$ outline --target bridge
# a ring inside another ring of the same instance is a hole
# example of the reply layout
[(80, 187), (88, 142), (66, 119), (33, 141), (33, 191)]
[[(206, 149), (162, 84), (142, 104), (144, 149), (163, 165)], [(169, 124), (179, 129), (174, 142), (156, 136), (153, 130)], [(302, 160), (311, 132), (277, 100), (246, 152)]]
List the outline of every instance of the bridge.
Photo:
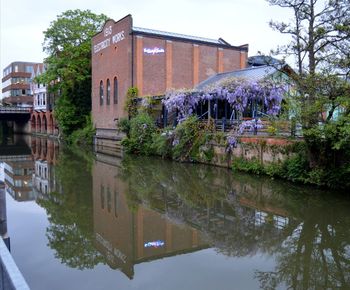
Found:
[(17, 121), (19, 120), (24, 121), (28, 121), (30, 118), (31, 113), (33, 108), (29, 107), (7, 106), (0, 106), (0, 121)]

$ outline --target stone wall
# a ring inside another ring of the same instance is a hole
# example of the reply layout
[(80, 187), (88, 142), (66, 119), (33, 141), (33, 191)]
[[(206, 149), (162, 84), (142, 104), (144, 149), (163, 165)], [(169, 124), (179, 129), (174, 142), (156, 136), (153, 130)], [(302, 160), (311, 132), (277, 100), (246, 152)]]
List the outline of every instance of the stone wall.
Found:
[(297, 141), (292, 141), (285, 138), (259, 137), (242, 137), (236, 148), (229, 154), (226, 150), (226, 146), (221, 144), (213, 143), (212, 144), (214, 151), (214, 156), (212, 160), (208, 164), (214, 165), (222, 167), (231, 167), (234, 158), (242, 158), (248, 160), (259, 160), (262, 165), (266, 165), (270, 163), (281, 163), (290, 157), (292, 153), (287, 149)]

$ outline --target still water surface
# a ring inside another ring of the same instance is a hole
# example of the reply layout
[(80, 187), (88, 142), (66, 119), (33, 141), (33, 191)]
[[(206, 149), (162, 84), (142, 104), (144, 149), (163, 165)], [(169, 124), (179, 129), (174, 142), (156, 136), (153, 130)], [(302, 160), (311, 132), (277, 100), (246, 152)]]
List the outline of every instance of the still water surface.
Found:
[(350, 200), (344, 196), (259, 177), (237, 174), (225, 169), (196, 165), (175, 163), (154, 158), (127, 157), (122, 160), (101, 154), (61, 148), (54, 141), (45, 139), (12, 137), (1, 143), (0, 159), (6, 191), (0, 189), (1, 194), (6, 194), (7, 229), (2, 226), (2, 236), (10, 238), (12, 256), (32, 289), (255, 289), (350, 289)]

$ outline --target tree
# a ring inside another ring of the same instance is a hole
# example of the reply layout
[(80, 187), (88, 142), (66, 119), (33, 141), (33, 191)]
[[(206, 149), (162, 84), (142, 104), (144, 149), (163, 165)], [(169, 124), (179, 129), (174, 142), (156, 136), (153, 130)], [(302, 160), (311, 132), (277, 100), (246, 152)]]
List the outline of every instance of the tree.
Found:
[(350, 68), (349, 64), (350, 38), (350, 0), (266, 0), (272, 5), (290, 9), (293, 13), (293, 19), (292, 23), (270, 21), (270, 27), (284, 34), (290, 35), (292, 39), (289, 44), (277, 48), (273, 53), (288, 56), (296, 57), (297, 72), (294, 76), (294, 81), (299, 98), (298, 99), (301, 110), (300, 122), (302, 123), (305, 140), (307, 144), (310, 170), (315, 170), (319, 173), (317, 178), (322, 179), (333, 169), (342, 168), (342, 172), (350, 173), (350, 163), (343, 160), (349, 160), (350, 152), (350, 87), (349, 78)]
[(40, 83), (50, 84), (50, 93), (54, 94), (59, 97), (55, 105), (55, 116), (64, 135), (68, 136), (74, 131), (85, 126), (86, 117), (91, 111), (91, 40), (92, 36), (101, 30), (107, 18), (104, 14), (97, 15), (88, 10), (83, 11), (79, 10), (68, 10), (60, 15), (51, 23), (49, 28), (44, 33), (44, 37), (43, 50), (49, 55), (45, 60), (47, 70), (40, 77)]

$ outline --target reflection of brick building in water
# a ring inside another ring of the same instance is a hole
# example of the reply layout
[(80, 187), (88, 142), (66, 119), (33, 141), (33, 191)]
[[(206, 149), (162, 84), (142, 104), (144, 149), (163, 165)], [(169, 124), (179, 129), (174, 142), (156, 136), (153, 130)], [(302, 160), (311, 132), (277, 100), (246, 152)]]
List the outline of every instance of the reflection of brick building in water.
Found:
[(36, 137), (31, 139), (31, 150), (34, 160), (45, 160), (50, 164), (56, 164), (59, 153), (59, 148), (57, 140), (53, 139)]
[(5, 140), (4, 144), (0, 144), (0, 162), (3, 161), (2, 166), (3, 170), (2, 174), (5, 185), (5, 190), (16, 200), (20, 201), (33, 200), (35, 197), (32, 188), (32, 176), (34, 169), (33, 160), (28, 143), (30, 139), (30, 136), (15, 135)]
[(206, 247), (201, 235), (197, 230), (183, 225), (179, 226), (174, 224), (159, 213), (145, 208), (141, 205), (133, 212), (129, 210), (128, 204), (125, 193), (129, 190), (128, 185), (115, 176), (119, 175), (118, 168), (114, 165), (109, 165), (100, 161), (96, 161), (93, 170), (93, 195), (95, 246), (105, 257), (112, 268), (120, 268), (129, 278), (133, 278), (134, 274), (134, 265), (142, 262), (199, 250)]
[(35, 195), (32, 189), (32, 175), (34, 171), (33, 167), (33, 163), (32, 156), (28, 154), (28, 156), (21, 158), (20, 160), (8, 161), (4, 163), (4, 170), (6, 190), (15, 200), (20, 201), (26, 201), (35, 199)]
[(52, 165), (56, 163), (59, 150), (57, 141), (45, 138), (35, 138), (28, 135), (12, 140), (10, 144), (7, 144), (8, 151), (3, 154), (2, 158), (5, 162), (3, 163), (4, 173), (4, 179), (6, 187), (6, 191), (15, 199), (19, 201), (34, 200), (38, 194), (46, 194), (56, 189), (56, 184)]

